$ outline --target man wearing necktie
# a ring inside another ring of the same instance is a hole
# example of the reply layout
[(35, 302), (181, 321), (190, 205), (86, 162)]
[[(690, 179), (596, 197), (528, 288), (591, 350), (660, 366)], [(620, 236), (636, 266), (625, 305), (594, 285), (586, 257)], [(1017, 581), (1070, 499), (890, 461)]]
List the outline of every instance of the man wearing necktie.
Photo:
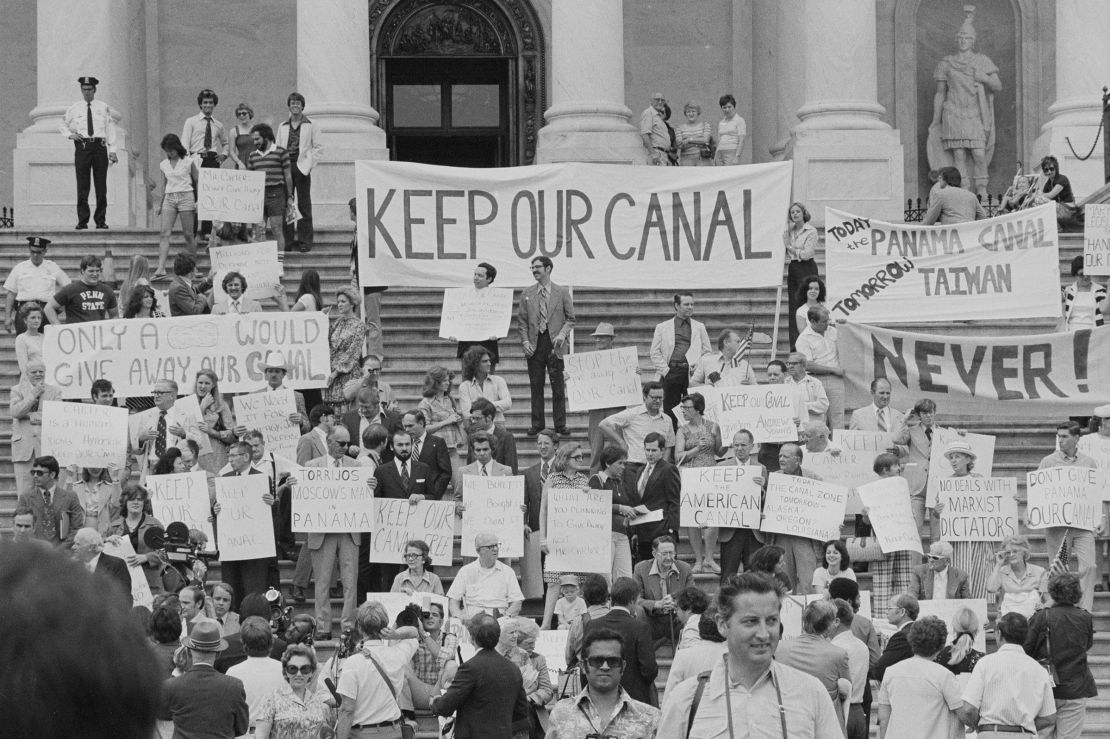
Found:
[(247, 281), (244, 275), (236, 271), (230, 271), (222, 278), (221, 285), (228, 299), (218, 301), (212, 310), (212, 314), (240, 315), (255, 312), (261, 312), (262, 308), (258, 301), (246, 297)]
[(662, 512), (662, 520), (640, 524), (631, 528), (631, 534), (637, 540), (631, 551), (638, 562), (653, 558), (652, 543), (656, 537), (667, 535), (677, 538), (680, 505), (681, 477), (677, 467), (665, 459), (665, 437), (657, 432), (650, 432), (645, 436), (643, 444), (645, 463), (637, 479), (637, 487), (642, 503), (634, 508), (638, 516), (658, 511)]
[(537, 282), (523, 290), (517, 314), (517, 329), (527, 361), (531, 394), (531, 424), (528, 434), (535, 437), (544, 426), (544, 377), (546, 371), (550, 380), (552, 396), (552, 409), (555, 431), (560, 434), (569, 434), (566, 424), (566, 403), (563, 358), (575, 320), (573, 303), (569, 288), (551, 282), (552, 260), (544, 255), (531, 260), (531, 272)]
[[(428, 488), (429, 468), (424, 463), (411, 458), (412, 438), (407, 431), (401, 429), (393, 432), (392, 439), (394, 458), (390, 461), (378, 465), (374, 471), (375, 485), (375, 496), (379, 498), (407, 499), (412, 506), (426, 499), (436, 500), (436, 495)], [(375, 592), (388, 592), (396, 575), (401, 569), (400, 565), (379, 564), (375, 565), (377, 577), (370, 577), (375, 586)]]
[(99, 81), (96, 77), (86, 76), (78, 78), (84, 100), (69, 107), (63, 117), (59, 127), (60, 132), (75, 143), (74, 164), (76, 173), (78, 230), (87, 229), (90, 216), (88, 201), (90, 179), (95, 190), (96, 206), (93, 216), (97, 229), (107, 229), (106, 219), (107, 197), (106, 175), (109, 165), (117, 163), (115, 122), (107, 105), (94, 99)]
[[(219, 168), (228, 155), (229, 148), (224, 125), (213, 117), (214, 110), (218, 103), (218, 95), (212, 89), (202, 89), (196, 98), (200, 112), (186, 120), (184, 124), (181, 139), (189, 154), (197, 157), (201, 168)], [(212, 225), (211, 221), (200, 222), (199, 231), (202, 237), (207, 237), (211, 230)]]
[(909, 484), (911, 508), (919, 531), (923, 531), (923, 524), (925, 520), (926, 493), (936, 410), (936, 403), (928, 398), (919, 401), (894, 430), (893, 445), (896, 453), (905, 466), (903, 474)]
[[(271, 572), (276, 572), (276, 557), (261, 558), (232, 561), (221, 561), (221, 571), (223, 580), (227, 582), (237, 594), (264, 593), (270, 585), (279, 586), (279, 582), (272, 582)], [(265, 474), (252, 465), (253, 450), (250, 444), (242, 441), (231, 444), (228, 450), (229, 471), (220, 476), (228, 477)], [(264, 503), (269, 506), (274, 506), (275, 499), (268, 485), (267, 491), (262, 497)], [(218, 501), (214, 507), (218, 516)]]
[(34, 537), (54, 545), (71, 546), (76, 532), (85, 525), (85, 511), (76, 495), (71, 489), (58, 485), (60, 467), (55, 457), (47, 455), (35, 458), (31, 466), (32, 489), (20, 495), (15, 509), (30, 509), (34, 514)]
[(904, 418), (904, 413), (891, 406), (892, 390), (890, 382), (886, 378), (878, 377), (871, 382), (870, 391), (873, 402), (867, 406), (853, 411), (849, 424), (850, 430), (878, 431), (892, 433), (901, 426)]

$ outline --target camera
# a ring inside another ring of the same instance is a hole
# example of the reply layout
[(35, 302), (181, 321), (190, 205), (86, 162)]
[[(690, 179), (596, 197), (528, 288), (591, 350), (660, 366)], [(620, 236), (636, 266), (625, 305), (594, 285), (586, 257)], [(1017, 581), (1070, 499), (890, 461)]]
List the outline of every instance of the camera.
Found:
[(219, 559), (219, 551), (206, 551), (207, 537), (202, 531), (191, 529), (183, 522), (174, 521), (165, 529), (155, 526), (147, 530), (143, 537), (143, 541), (149, 549), (159, 551), (164, 561), (178, 571), (187, 582), (202, 583), (210, 563)]
[(410, 626), (415, 628), (419, 628), (423, 618), (427, 615), (416, 603), (409, 603), (396, 616), (395, 623), (397, 627), (401, 627)]

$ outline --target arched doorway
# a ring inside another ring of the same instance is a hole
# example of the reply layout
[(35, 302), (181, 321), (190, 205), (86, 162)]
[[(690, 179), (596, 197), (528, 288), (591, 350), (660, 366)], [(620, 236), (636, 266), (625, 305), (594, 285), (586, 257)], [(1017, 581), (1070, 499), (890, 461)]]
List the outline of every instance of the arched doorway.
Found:
[(534, 162), (537, 133), (545, 105), (544, 43), (540, 23), (527, 0), (460, 0), (453, 2), (425, 0), (370, 0), (370, 46), (376, 81), (374, 95), (393, 160), (476, 167), (511, 166)]

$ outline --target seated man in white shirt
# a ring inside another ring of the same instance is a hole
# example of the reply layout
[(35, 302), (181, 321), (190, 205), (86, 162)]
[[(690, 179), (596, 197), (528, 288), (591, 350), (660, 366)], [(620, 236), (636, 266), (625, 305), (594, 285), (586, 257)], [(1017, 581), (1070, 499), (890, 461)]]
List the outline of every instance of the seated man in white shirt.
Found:
[(475, 536), (475, 547), (479, 558), (463, 566), (458, 572), (447, 594), (450, 603), (451, 615), (458, 618), (469, 618), (479, 612), (486, 612), (498, 617), (519, 615), (524, 599), (515, 573), (512, 568), (498, 560), (499, 543), (496, 534), (480, 533)]

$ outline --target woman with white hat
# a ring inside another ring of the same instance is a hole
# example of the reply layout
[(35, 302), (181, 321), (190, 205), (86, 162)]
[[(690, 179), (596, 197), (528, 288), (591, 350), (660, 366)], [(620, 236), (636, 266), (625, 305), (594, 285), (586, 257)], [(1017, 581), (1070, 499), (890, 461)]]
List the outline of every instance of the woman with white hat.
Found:
[[(953, 549), (951, 565), (967, 572), (969, 589), (973, 597), (985, 597), (987, 592), (987, 582), (992, 572), (995, 559), (993, 544), (988, 541), (950, 541)], [(982, 478), (982, 475), (972, 472), (977, 456), (966, 439), (958, 438), (949, 443), (943, 454), (951, 465), (953, 472), (950, 478)], [(943, 499), (938, 499), (934, 511), (939, 517), (945, 504)]]

